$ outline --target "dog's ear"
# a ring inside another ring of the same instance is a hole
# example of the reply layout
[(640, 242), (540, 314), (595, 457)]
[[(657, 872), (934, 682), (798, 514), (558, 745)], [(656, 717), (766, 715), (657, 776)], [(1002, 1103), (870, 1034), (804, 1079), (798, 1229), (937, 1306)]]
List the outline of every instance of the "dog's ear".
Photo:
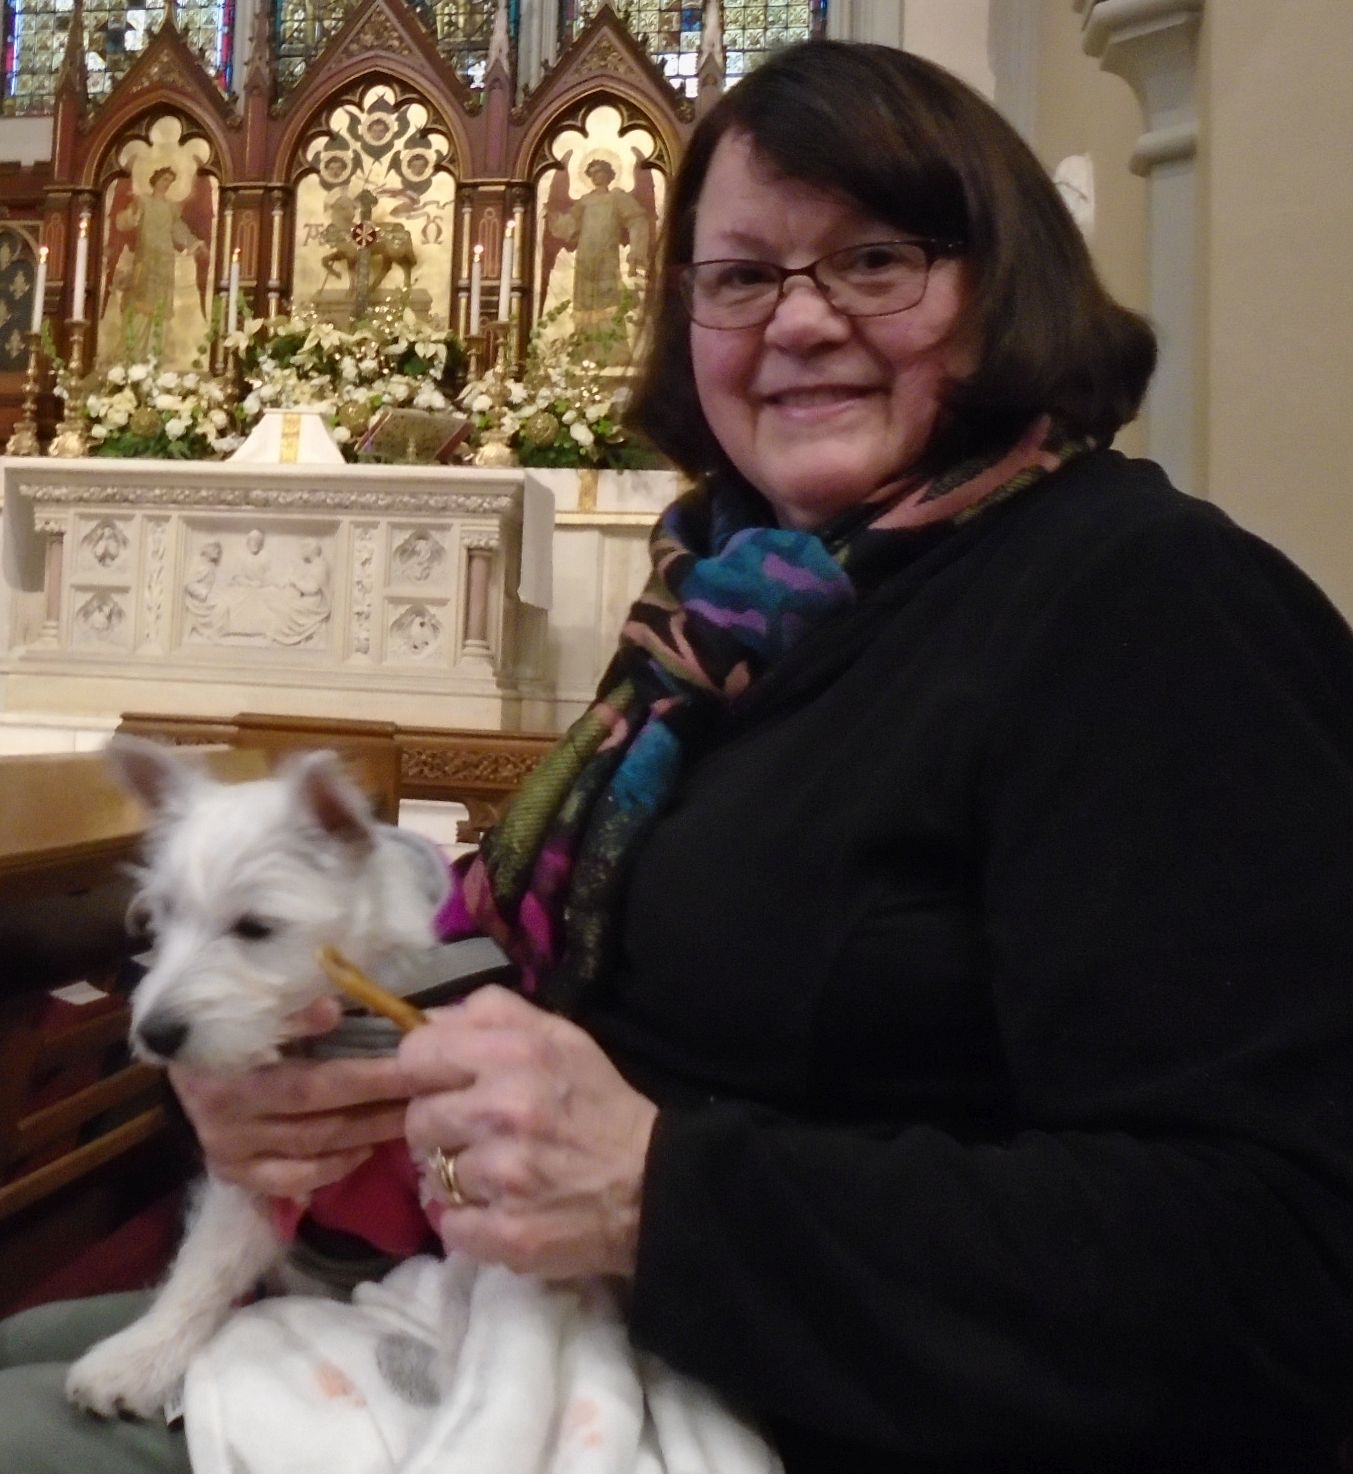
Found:
[(341, 843), (362, 851), (369, 850), (375, 843), (372, 815), (366, 797), (346, 775), (336, 754), (330, 751), (317, 751), (289, 760), (280, 773), (291, 785), (304, 812), (326, 835)]
[(160, 817), (176, 809), (197, 780), (195, 773), (172, 748), (146, 739), (124, 734), (114, 734), (104, 748), (104, 757), (120, 785), (138, 798), (153, 815)]

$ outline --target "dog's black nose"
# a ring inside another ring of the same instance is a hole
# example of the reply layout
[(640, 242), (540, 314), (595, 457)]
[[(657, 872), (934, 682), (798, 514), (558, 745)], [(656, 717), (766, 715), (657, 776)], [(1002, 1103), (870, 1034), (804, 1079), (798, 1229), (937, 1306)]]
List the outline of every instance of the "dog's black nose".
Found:
[(172, 1059), (182, 1047), (188, 1035), (188, 1024), (174, 1020), (152, 1017), (140, 1025), (137, 1031), (141, 1043), (146, 1050), (162, 1059)]

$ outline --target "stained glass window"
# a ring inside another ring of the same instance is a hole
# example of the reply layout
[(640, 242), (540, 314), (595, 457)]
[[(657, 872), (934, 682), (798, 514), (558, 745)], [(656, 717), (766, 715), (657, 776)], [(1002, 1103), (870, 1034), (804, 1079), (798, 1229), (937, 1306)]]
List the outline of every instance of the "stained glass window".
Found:
[[(65, 50), (74, 0), (7, 0), (4, 6), (4, 82), (3, 111), (7, 114), (51, 112), (54, 105), (54, 84)], [(164, 17), (164, 0), (130, 5), (87, 0), (83, 8), (89, 93), (95, 99), (105, 96), (149, 42)], [(236, 0), (177, 0), (178, 29), (223, 90), (230, 86)]]
[[(827, 0), (722, 0), (727, 82), (733, 83), (776, 46), (825, 34)], [(696, 72), (703, 27), (704, 0), (611, 0), (634, 35), (646, 38), (647, 48), (676, 87), (692, 97), (696, 91)], [(597, 11), (602, 0), (560, 0), (559, 33), (563, 45), (573, 38)]]
[[(496, 5), (493, 0), (410, 0), (411, 8), (419, 15), (436, 39), (439, 51), (470, 86), (482, 85)], [(282, 0), (277, 12), (276, 71), (282, 92), (290, 88), (345, 20), (350, 0)], [(520, 0), (509, 0), (509, 30), (515, 37)]]

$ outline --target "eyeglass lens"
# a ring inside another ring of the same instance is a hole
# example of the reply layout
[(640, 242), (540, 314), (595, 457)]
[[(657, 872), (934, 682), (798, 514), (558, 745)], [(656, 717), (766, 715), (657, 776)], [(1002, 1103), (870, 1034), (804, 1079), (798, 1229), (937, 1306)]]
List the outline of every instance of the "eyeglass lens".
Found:
[(770, 263), (745, 260), (720, 260), (692, 263), (683, 272), (683, 292), (691, 318), (699, 324), (714, 327), (750, 326), (770, 321), (789, 276), (808, 275), (836, 310), (851, 316), (885, 315), (914, 307), (924, 294), (931, 258), (926, 246), (913, 240), (862, 244), (832, 253), (796, 271)]

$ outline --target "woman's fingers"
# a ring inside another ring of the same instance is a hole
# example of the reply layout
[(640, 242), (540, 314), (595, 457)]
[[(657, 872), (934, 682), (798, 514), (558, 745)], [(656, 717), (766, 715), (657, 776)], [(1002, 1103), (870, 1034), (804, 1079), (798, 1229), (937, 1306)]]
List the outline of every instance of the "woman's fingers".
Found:
[(211, 1160), (212, 1175), (261, 1196), (289, 1199), (302, 1202), (319, 1189), (338, 1181), (357, 1169), (372, 1154), (368, 1148), (305, 1158), (283, 1157), (259, 1157), (240, 1160)]

